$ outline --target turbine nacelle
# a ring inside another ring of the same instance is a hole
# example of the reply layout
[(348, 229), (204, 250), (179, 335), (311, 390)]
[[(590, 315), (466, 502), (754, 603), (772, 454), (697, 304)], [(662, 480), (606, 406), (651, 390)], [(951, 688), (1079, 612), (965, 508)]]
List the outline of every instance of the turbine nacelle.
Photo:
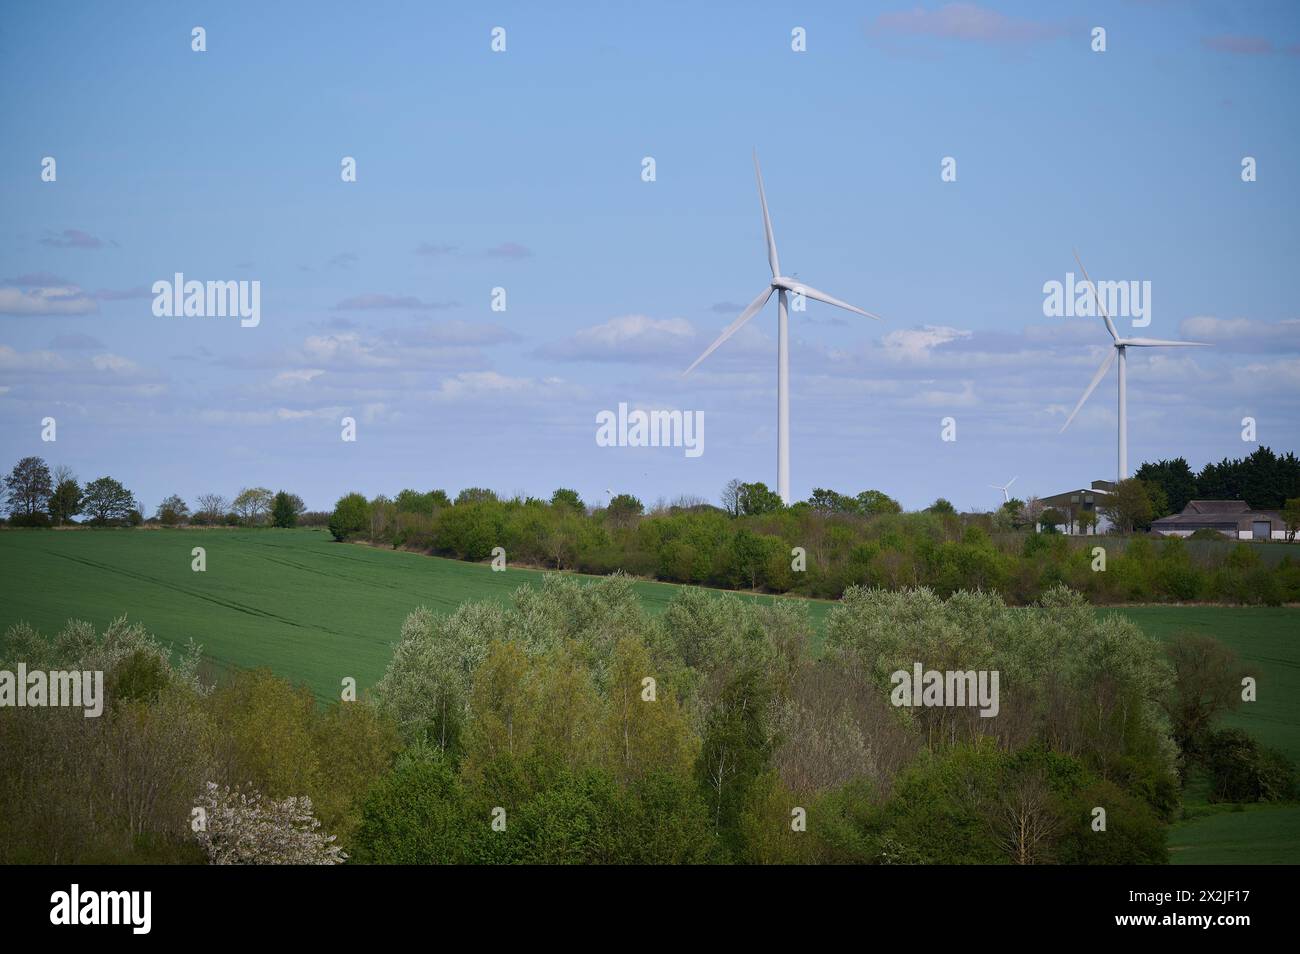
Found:
[(810, 286), (804, 282), (783, 276), (776, 276), (770, 280), (770, 289), (780, 291), (785, 291), (802, 295), (806, 298), (835, 306), (875, 320), (882, 320), (879, 316), (852, 305)]

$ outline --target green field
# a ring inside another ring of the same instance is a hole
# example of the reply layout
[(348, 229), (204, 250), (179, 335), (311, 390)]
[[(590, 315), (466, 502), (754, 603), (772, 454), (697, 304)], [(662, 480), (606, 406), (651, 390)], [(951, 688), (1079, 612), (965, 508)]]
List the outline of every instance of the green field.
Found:
[(1244, 669), (1257, 679), (1258, 700), (1225, 717), (1225, 724), (1245, 729), (1263, 743), (1282, 750), (1294, 761), (1300, 762), (1300, 609), (1289, 608), (1196, 606), (1142, 606), (1114, 610), (1129, 616), (1151, 635), (1164, 639), (1179, 631), (1194, 631), (1215, 637), (1232, 648), (1237, 654)]
[[(267, 668), (307, 686), (321, 699), (337, 699), (342, 678), (352, 676), (362, 690), (382, 677), (406, 614), (421, 605), (447, 613), (466, 600), (508, 600), (512, 591), (527, 583), (540, 584), (543, 573), (522, 568), (493, 573), (489, 566), (334, 542), (328, 532), (304, 530), (116, 530), (0, 531), (0, 576), (5, 596), (0, 602), (0, 632), (21, 619), (49, 634), (59, 630), (69, 618), (87, 619), (99, 627), (124, 614), (176, 646), (194, 638), (215, 667)], [(667, 583), (637, 582), (635, 587), (650, 612), (661, 612), (678, 588)], [(205, 547), (207, 568), (202, 574), (191, 569), (191, 549)], [(818, 629), (832, 603), (807, 600)]]
[[(523, 569), (492, 572), (488, 566), (333, 542), (327, 532), (302, 530), (156, 530), (0, 531), (0, 631), (21, 619), (50, 634), (71, 618), (87, 619), (99, 627), (124, 614), (175, 645), (194, 638), (215, 668), (264, 666), (310, 688), (321, 699), (337, 698), (341, 679), (351, 675), (363, 689), (382, 676), (405, 615), (420, 605), (447, 612), (466, 600), (506, 600), (519, 585), (540, 582), (541, 572)], [(1259, 682), (1259, 701), (1244, 706), (1227, 720), (1300, 762), (1300, 610), (1290, 608), (1145, 606), (1116, 609), (1160, 639), (1184, 629), (1209, 633), (1232, 647)], [(1173, 827), (1170, 857), (1177, 863), (1300, 861), (1300, 806), (1207, 814)], [(678, 588), (669, 584), (637, 582), (636, 589), (650, 613), (662, 611)], [(806, 601), (819, 635), (831, 602)], [(206, 548), (207, 572), (191, 571), (191, 549)]]
[(1300, 857), (1300, 806), (1289, 805), (1247, 806), (1241, 811), (1227, 810), (1175, 824), (1169, 834), (1170, 862), (1176, 865), (1229, 864), (1296, 864)]

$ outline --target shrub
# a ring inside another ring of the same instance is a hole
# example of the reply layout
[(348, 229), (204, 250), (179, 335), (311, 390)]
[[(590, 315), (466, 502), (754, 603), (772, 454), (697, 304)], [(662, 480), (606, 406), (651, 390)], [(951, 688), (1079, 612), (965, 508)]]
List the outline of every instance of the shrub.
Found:
[(291, 528), (297, 525), (298, 517), (298, 509), (293, 495), (281, 490), (274, 495), (271, 508), (271, 519), (274, 526), (281, 528)]
[(335, 837), (320, 831), (321, 823), (314, 817), (311, 800), (307, 797), (291, 797), (278, 801), (267, 798), (254, 790), (240, 791), (210, 783), (198, 803), (205, 813), (205, 825), (196, 835), (197, 840), (207, 853), (210, 864), (265, 864), (328, 865), (341, 864), (347, 857), (334, 843)]
[[(469, 836), (475, 825), (466, 797), (452, 764), (436, 750), (426, 746), (415, 746), (400, 757), (395, 767), (375, 784), (365, 799), (360, 824), (354, 839), (354, 856), (358, 862), (377, 864), (458, 864), (467, 861)], [(476, 824), (487, 826), (480, 818)]]
[[(1085, 787), (1069, 800), (1065, 809), (1069, 823), (1061, 841), (1058, 860), (1066, 864), (1115, 865), (1168, 864), (1167, 829), (1151, 807), (1113, 782), (1101, 779)], [(1093, 826), (1099, 823), (1098, 807), (1105, 811), (1105, 830), (1096, 830)]]
[(40, 528), (51, 526), (52, 520), (48, 513), (41, 511), (35, 511), (31, 513), (13, 513), (9, 519), (9, 525), (13, 527)]
[(370, 504), (362, 494), (353, 492), (346, 495), (339, 499), (329, 521), (329, 529), (336, 540), (343, 541), (353, 534), (359, 533), (368, 528), (370, 517)]
[(1211, 777), (1211, 802), (1260, 802), (1293, 800), (1296, 796), (1297, 779), (1294, 767), (1285, 756), (1275, 750), (1263, 746), (1240, 729), (1227, 729), (1209, 733), (1203, 746), (1202, 759)]

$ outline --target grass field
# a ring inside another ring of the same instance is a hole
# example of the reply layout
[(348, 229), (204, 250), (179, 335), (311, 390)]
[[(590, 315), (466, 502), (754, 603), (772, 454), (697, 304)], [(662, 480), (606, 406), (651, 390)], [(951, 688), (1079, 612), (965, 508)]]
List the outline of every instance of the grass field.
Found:
[(1170, 863), (1177, 865), (1229, 864), (1296, 864), (1300, 859), (1300, 806), (1289, 804), (1246, 806), (1241, 810), (1227, 810), (1174, 824), (1169, 837)]
[[(326, 531), (265, 530), (0, 531), (0, 578), (5, 596), (0, 602), (0, 632), (21, 619), (50, 634), (71, 618), (87, 619), (99, 627), (124, 614), (175, 646), (193, 638), (215, 666), (264, 667), (309, 686), (320, 699), (337, 699), (341, 678), (353, 676), (362, 690), (382, 677), (406, 614), (421, 605), (447, 613), (466, 600), (507, 600), (518, 586), (541, 582), (542, 572), (518, 568), (493, 573), (487, 565), (432, 558), (413, 553), (334, 543)], [(663, 611), (679, 587), (640, 581), (635, 586), (650, 613)], [(818, 628), (832, 603), (806, 600)], [(206, 548), (206, 572), (191, 570), (191, 549)]]
[[(193, 637), (216, 668), (264, 666), (310, 688), (321, 699), (337, 698), (341, 679), (351, 675), (363, 689), (382, 676), (405, 614), (420, 605), (447, 612), (466, 600), (506, 600), (520, 584), (540, 582), (541, 572), (519, 568), (496, 574), (487, 566), (333, 542), (326, 531), (259, 530), (0, 531), (0, 631), (21, 619), (51, 634), (71, 618), (88, 619), (99, 627), (124, 614), (175, 645)], [(1099, 611), (1124, 613), (1158, 639), (1183, 629), (1209, 633), (1232, 647), (1259, 682), (1259, 701), (1244, 706), (1227, 720), (1300, 762), (1300, 608), (1144, 606)], [(1173, 827), (1170, 858), (1177, 863), (1300, 862), (1300, 806), (1205, 814)], [(650, 613), (662, 611), (678, 588), (670, 584), (637, 582), (637, 591)], [(831, 603), (805, 600), (819, 635)], [(191, 571), (191, 549), (206, 548), (207, 572)]]

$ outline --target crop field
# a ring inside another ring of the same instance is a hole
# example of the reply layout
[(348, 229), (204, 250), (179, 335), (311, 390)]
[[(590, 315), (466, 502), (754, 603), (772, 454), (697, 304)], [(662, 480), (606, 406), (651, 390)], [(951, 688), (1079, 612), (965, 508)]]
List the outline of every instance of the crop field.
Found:
[[(320, 699), (337, 699), (341, 678), (353, 676), (362, 690), (382, 677), (406, 614), (421, 605), (446, 613), (467, 600), (508, 600), (512, 591), (527, 583), (540, 584), (543, 572), (525, 569), (491, 572), (490, 566), (429, 557), (414, 553), (338, 544), (324, 531), (260, 529), (256, 530), (16, 531), (0, 533), (0, 573), (5, 597), (0, 602), (0, 631), (22, 620), (48, 634), (57, 631), (70, 618), (87, 619), (100, 628), (123, 614), (178, 647), (193, 639), (215, 667), (267, 668), (310, 687)], [(649, 612), (661, 612), (679, 587), (640, 581), (635, 585)], [(806, 601), (818, 627), (832, 603)], [(206, 572), (191, 570), (193, 547), (206, 549)]]
[[(381, 677), (405, 615), (420, 604), (447, 613), (466, 600), (506, 600), (519, 585), (541, 582), (542, 572), (525, 569), (492, 572), (488, 566), (334, 542), (323, 530), (262, 530), (14, 531), (0, 533), (0, 630), (21, 619), (50, 634), (71, 618), (85, 618), (99, 627), (124, 614), (177, 646), (193, 638), (215, 669), (265, 667), (309, 687), (321, 700), (337, 698), (342, 678), (352, 676), (363, 690)], [(1300, 610), (1288, 608), (1193, 606), (1147, 606), (1102, 610), (1126, 614), (1152, 635), (1163, 639), (1180, 630), (1204, 631), (1232, 647), (1259, 682), (1259, 700), (1230, 715), (1227, 720), (1300, 761)], [(1171, 832), (1171, 860), (1198, 863), (1300, 860), (1300, 809), (1288, 807), (1207, 813), (1176, 825)], [(636, 588), (650, 613), (662, 611), (678, 588), (670, 584), (637, 582)], [(819, 634), (832, 603), (804, 600)], [(193, 572), (191, 550), (198, 545), (206, 549), (206, 572)]]

